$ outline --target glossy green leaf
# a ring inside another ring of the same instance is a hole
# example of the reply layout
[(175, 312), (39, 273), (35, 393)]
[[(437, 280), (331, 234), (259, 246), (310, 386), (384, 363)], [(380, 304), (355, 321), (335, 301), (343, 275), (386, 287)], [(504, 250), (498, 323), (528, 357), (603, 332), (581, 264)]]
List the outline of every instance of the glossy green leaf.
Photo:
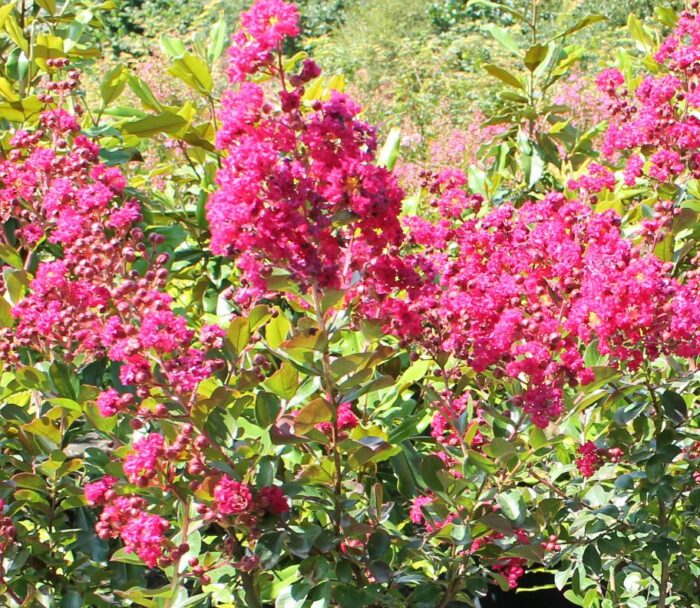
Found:
[(100, 85), (100, 92), (104, 106), (111, 104), (122, 92), (125, 88), (127, 83), (127, 73), (126, 68), (122, 65), (118, 65), (106, 73)]
[(516, 55), (520, 53), (520, 49), (511, 34), (505, 29), (493, 24), (489, 24), (485, 28), (502, 47)]
[(248, 318), (241, 316), (233, 319), (230, 323), (228, 328), (226, 341), (233, 351), (234, 356), (239, 356), (249, 344), (251, 335)]
[(493, 64), (488, 64), (483, 67), (488, 73), (509, 85), (524, 91), (525, 87), (521, 80), (514, 74), (500, 67)]
[(524, 63), (528, 70), (532, 72), (545, 60), (549, 52), (549, 48), (547, 45), (535, 44), (528, 49), (524, 58)]
[(273, 348), (277, 348), (286, 340), (290, 330), (291, 330), (291, 324), (287, 318), (283, 314), (279, 313), (270, 320), (265, 329), (265, 337), (268, 344)]
[(324, 399), (319, 397), (315, 399), (299, 411), (294, 421), (294, 427), (297, 433), (302, 434), (306, 433), (314, 427), (318, 423), (331, 421), (334, 414), (332, 406)]
[(175, 134), (187, 126), (188, 121), (180, 115), (170, 112), (164, 112), (157, 115), (152, 115), (142, 119), (124, 124), (124, 131), (129, 134), (136, 135), (143, 138), (151, 137), (159, 133)]
[(205, 61), (199, 57), (189, 53), (185, 53), (174, 60), (172, 66), (167, 69), (168, 73), (178, 78), (195, 90), (203, 94), (207, 94), (211, 92), (213, 87), (213, 80)]
[(390, 131), (384, 144), (381, 149), (377, 158), (377, 164), (381, 167), (385, 167), (391, 171), (394, 167), (399, 155), (401, 136), (401, 130), (397, 127), (393, 127)]
[(227, 30), (227, 25), (225, 19), (219, 19), (212, 27), (209, 34), (209, 41), (207, 49), (207, 60), (210, 65), (213, 65), (221, 56), (228, 41)]
[(283, 362), (279, 369), (264, 383), (267, 388), (280, 397), (287, 400), (291, 399), (296, 393), (299, 382), (299, 375), (296, 369), (290, 363)]
[(256, 421), (261, 427), (266, 428), (272, 425), (278, 417), (281, 407), (279, 399), (270, 393), (262, 391), (256, 395), (255, 410), (255, 415)]

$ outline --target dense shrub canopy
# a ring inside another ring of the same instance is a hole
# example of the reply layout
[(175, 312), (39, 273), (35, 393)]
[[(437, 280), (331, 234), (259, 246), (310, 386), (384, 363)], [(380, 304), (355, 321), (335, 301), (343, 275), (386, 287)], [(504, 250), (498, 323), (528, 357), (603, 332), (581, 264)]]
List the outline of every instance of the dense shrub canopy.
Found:
[[(563, 23), (547, 2), (404, 3), (405, 13), (427, 15), (416, 27), (421, 54), (412, 64), (420, 81), (433, 70), (435, 42), (492, 34), (483, 74), (497, 99), (451, 121), (444, 108), (468, 103), (440, 84), (482, 65), (464, 65), (417, 91), (400, 82), (389, 94), (409, 101), (395, 112), (363, 82), (381, 68), (371, 65), (350, 92), (341, 73), (328, 75), (307, 52), (351, 62), (338, 40), (363, 25), (356, 11), (398, 15), (397, 3), (256, 1), (237, 15), (235, 30), (203, 13), (191, 19), (207, 25), (187, 43), (167, 32), (160, 37), (161, 57), (117, 63), (100, 58), (101, 17), (112, 5), (46, 1), (1, 6), (2, 36), (0, 170), (0, 354), (0, 591), (5, 606), (416, 607), (478, 606), (491, 589), (518, 590), (527, 571), (547, 571), (568, 601), (586, 608), (700, 606), (700, 428), (697, 363), (700, 352), (700, 282), (697, 214), (700, 210), (700, 13), (697, 1), (680, 10), (655, 6), (655, 30), (632, 13), (626, 25), (636, 50), (600, 57), (601, 69), (590, 68), (596, 49), (571, 43), (574, 36), (615, 23), (593, 13)], [(130, 24), (110, 17), (118, 49)], [(403, 45), (381, 47), (403, 66)], [(355, 46), (374, 45), (376, 32), (367, 31)], [(382, 113), (386, 124), (374, 127), (368, 119)]]

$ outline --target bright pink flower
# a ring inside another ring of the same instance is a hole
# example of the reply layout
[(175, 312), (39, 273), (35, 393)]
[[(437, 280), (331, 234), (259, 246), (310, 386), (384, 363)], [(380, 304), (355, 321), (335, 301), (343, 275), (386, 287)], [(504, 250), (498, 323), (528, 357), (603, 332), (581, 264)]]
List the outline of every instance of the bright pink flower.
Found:
[(240, 17), (241, 28), (232, 38), (232, 45), (229, 50), (230, 63), (229, 68), (229, 77), (232, 82), (242, 82), (249, 75), (254, 73), (267, 63), (275, 59), (275, 54), (281, 50), (282, 44), (286, 38), (298, 35), (299, 31), (299, 12), (296, 5), (278, 0), (256, 0), (250, 10), (242, 13)]
[[(403, 194), (388, 170), (374, 164), (377, 145), (375, 130), (357, 118), (361, 108), (347, 96), (333, 90), (329, 99), (316, 101), (311, 109), (299, 106), (304, 84), (319, 74), (318, 66), (306, 61), (299, 74), (282, 76), (276, 63), (271, 61), (270, 49), (277, 49), (285, 35), (296, 35), (296, 10), (279, 0), (258, 2), (242, 21), (243, 28), (236, 34), (231, 52), (230, 81), (240, 84), (235, 91), (224, 93), (217, 146), (227, 153), (217, 177), (219, 188), (207, 204), (207, 213), (212, 232), (212, 252), (233, 257), (242, 273), (242, 287), (235, 296), (245, 305), (267, 293), (267, 280), (274, 268), (284, 270), (301, 287), (339, 288), (347, 284), (387, 247), (398, 245), (402, 237), (398, 218)], [(270, 73), (287, 83), (267, 101), (261, 86), (242, 80), (259, 69)]]
[(101, 505), (105, 504), (108, 500), (109, 492), (117, 481), (117, 478), (110, 476), (106, 476), (95, 482), (85, 484), (84, 491), (88, 504), (92, 506)]
[(214, 499), (213, 507), (216, 512), (222, 515), (234, 515), (247, 513), (251, 508), (253, 501), (252, 493), (248, 485), (234, 480), (225, 474), (216, 484), (213, 495)]
[(596, 83), (599, 89), (604, 92), (610, 94), (614, 93), (617, 88), (624, 84), (624, 78), (622, 74), (618, 69), (612, 68), (607, 68), (598, 75), (596, 79)]
[(516, 589), (519, 583), (519, 579), (525, 574), (525, 567), (527, 563), (524, 558), (508, 558), (492, 566), (493, 571), (501, 574), (506, 577), (510, 589)]
[(133, 444), (134, 452), (129, 454), (124, 458), (123, 467), (125, 473), (130, 482), (142, 486), (147, 485), (149, 481), (156, 476), (161, 467), (161, 462), (164, 452), (164, 447), (165, 441), (163, 436), (157, 433), (150, 433)]
[(587, 478), (593, 476), (600, 463), (599, 449), (597, 447), (593, 442), (589, 441), (578, 448), (578, 452), (582, 456), (576, 460), (576, 465), (582, 476)]
[(343, 402), (338, 406), (337, 415), (338, 430), (346, 430), (354, 428), (359, 424), (359, 420), (352, 410), (350, 402)]
[(409, 514), (411, 521), (415, 524), (420, 524), (424, 522), (425, 518), (423, 511), (423, 507), (430, 505), (434, 502), (434, 497), (426, 495), (424, 496), (419, 496), (414, 499), (411, 506)]
[(121, 537), (124, 542), (126, 553), (136, 553), (143, 562), (152, 569), (158, 565), (158, 561), (163, 555), (168, 542), (165, 535), (171, 525), (161, 516), (144, 513), (140, 513), (128, 521), (121, 529)]

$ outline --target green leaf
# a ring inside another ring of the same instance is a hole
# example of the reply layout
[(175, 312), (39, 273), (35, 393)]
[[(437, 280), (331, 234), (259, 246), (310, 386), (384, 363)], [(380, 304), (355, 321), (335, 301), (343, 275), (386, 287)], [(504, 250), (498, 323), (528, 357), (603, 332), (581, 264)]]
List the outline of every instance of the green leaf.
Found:
[(227, 343), (231, 348), (235, 357), (239, 356), (248, 345), (250, 340), (251, 335), (248, 318), (246, 317), (240, 316), (233, 319), (230, 323), (227, 332)]
[(275, 608), (302, 608), (308, 595), (310, 588), (307, 582), (299, 582), (282, 589), (275, 599)]
[(513, 533), (513, 525), (505, 517), (494, 512), (490, 512), (479, 519), (480, 522), (494, 530), (509, 535)]
[(308, 608), (329, 608), (332, 594), (332, 585), (328, 582), (323, 582), (312, 591), (309, 598), (311, 602)]
[(514, 490), (497, 495), (497, 501), (504, 516), (517, 525), (524, 519), (525, 511), (525, 506), (522, 494), (518, 490)]
[(177, 58), (182, 56), (187, 53), (186, 45), (180, 40), (164, 34), (160, 39), (160, 46), (163, 52), (168, 56), (172, 58)]
[(210, 65), (212, 65), (219, 59), (222, 54), (227, 42), (227, 25), (225, 20), (221, 17), (214, 25), (211, 29), (209, 35), (209, 43), (207, 49), (207, 59)]
[(155, 97), (148, 84), (140, 78), (132, 74), (128, 74), (127, 79), (127, 83), (132, 91), (140, 100), (145, 108), (154, 111), (160, 112), (164, 109), (161, 104)]
[(439, 473), (440, 472), (445, 470), (445, 466), (442, 460), (436, 456), (432, 455), (428, 455), (421, 460), (421, 475), (427, 487), (432, 490), (440, 492), (445, 491), (446, 487)]
[(688, 409), (684, 399), (678, 394), (670, 390), (666, 390), (661, 396), (661, 400), (666, 416), (674, 422), (678, 424), (682, 423), (686, 418), (688, 414)]
[(134, 553), (127, 552), (125, 548), (121, 548), (114, 552), (109, 560), (113, 562), (118, 562), (136, 565), (144, 565), (141, 559)]
[(100, 92), (104, 106), (111, 104), (123, 91), (127, 83), (127, 75), (126, 68), (122, 65), (118, 65), (106, 73), (100, 85)]
[(391, 540), (388, 534), (384, 531), (377, 531), (372, 534), (367, 544), (367, 551), (370, 559), (377, 560), (382, 559), (389, 549), (391, 544)]
[(22, 428), (23, 431), (31, 434), (36, 435), (49, 441), (56, 447), (60, 446), (62, 437), (58, 422), (54, 420), (50, 420), (45, 417), (35, 419), (29, 423), (23, 425)]
[(63, 608), (83, 608), (84, 604), (83, 598), (79, 592), (74, 590), (70, 590), (65, 593), (61, 602), (60, 607)]
[(678, 20), (678, 14), (673, 8), (660, 6), (656, 6), (654, 10), (656, 17), (663, 25), (670, 28), (674, 28)]
[(648, 408), (647, 403), (640, 401), (636, 402), (630, 403), (625, 402), (615, 411), (614, 418), (616, 424), (623, 426), (634, 420), (640, 414)]
[(589, 569), (593, 573), (597, 575), (601, 573), (601, 569), (602, 565), (601, 561), (601, 557), (595, 545), (590, 543), (586, 548), (583, 554), (583, 562)]
[(279, 370), (266, 380), (265, 385), (268, 388), (274, 393), (280, 397), (287, 400), (291, 399), (296, 393), (299, 381), (299, 375), (296, 369), (290, 363), (283, 362)]
[(281, 408), (279, 401), (274, 395), (265, 391), (261, 391), (256, 395), (255, 413), (255, 417), (258, 424), (264, 428), (271, 426), (277, 418)]
[(300, 434), (304, 434), (313, 428), (318, 423), (331, 421), (334, 414), (332, 406), (324, 399), (319, 397), (313, 400), (298, 413), (294, 421), (294, 427), (296, 432)]
[[(360, 447), (349, 455), (347, 462), (349, 470), (355, 470), (370, 462), (375, 462), (379, 460), (384, 460), (393, 454), (387, 452), (392, 446), (381, 438), (372, 436), (367, 436), (359, 439)], [(394, 452), (395, 454), (398, 450), (398, 447)]]
[(1, 259), (10, 265), (19, 270), (23, 269), (23, 261), (19, 253), (14, 248), (9, 245), (4, 243), (0, 243), (0, 259)]
[(48, 12), (53, 16), (56, 11), (56, 4), (55, 0), (35, 0), (38, 5), (42, 8)]
[(509, 85), (524, 91), (525, 90), (525, 86), (517, 76), (500, 67), (493, 64), (488, 64), (483, 67), (488, 73)]
[(549, 50), (549, 45), (535, 44), (528, 49), (524, 58), (524, 63), (528, 70), (532, 72), (544, 61), (548, 54)]
[(265, 334), (266, 340), (270, 347), (276, 349), (286, 340), (291, 328), (291, 323), (280, 311), (277, 316), (272, 318), (265, 328)]
[(633, 39), (638, 42), (642, 49), (648, 52), (653, 51), (654, 43), (653, 39), (641, 21), (636, 17), (634, 13), (630, 13), (628, 18), (627, 25)]
[(529, 434), (528, 441), (533, 450), (537, 450), (542, 447), (548, 443), (548, 439), (544, 433), (539, 427), (533, 426)]
[(15, 7), (15, 2), (9, 2), (0, 7), (0, 27), (4, 26), (5, 23), (10, 14), (12, 13)]
[(315, 358), (315, 354), (323, 351), (327, 344), (327, 335), (314, 327), (297, 335), (283, 343), (281, 347), (288, 356), (293, 360), (299, 363), (309, 363), (313, 362)]
[(46, 493), (48, 490), (45, 479), (37, 475), (29, 473), (20, 473), (12, 477), (11, 481), (17, 488), (28, 489)]
[(275, 532), (262, 535), (256, 544), (255, 551), (256, 555), (260, 558), (262, 568), (269, 570), (273, 568), (280, 559), (286, 537), (286, 533), (279, 533)]
[(503, 28), (500, 27), (493, 24), (490, 24), (485, 28), (502, 47), (518, 56), (520, 54), (520, 50), (517, 44), (509, 32)]
[(664, 474), (666, 465), (664, 459), (659, 456), (655, 455), (646, 462), (645, 471), (648, 481), (655, 485), (660, 482)]
[(584, 599), (572, 590), (568, 590), (564, 592), (564, 597), (568, 600), (574, 604), (578, 606), (584, 606)]
[(484, 450), (487, 455), (495, 459), (500, 461), (517, 454), (516, 448), (512, 441), (509, 441), (503, 438), (497, 437), (488, 443)]
[(188, 125), (188, 121), (180, 115), (170, 112), (163, 112), (157, 115), (151, 115), (142, 119), (124, 124), (124, 131), (130, 134), (145, 138), (151, 137), (159, 133), (173, 134), (178, 132)]
[(0, 326), (5, 327), (11, 327), (14, 325), (15, 319), (12, 313), (12, 307), (10, 304), (4, 297), (0, 296)]
[(410, 367), (400, 376), (396, 383), (397, 388), (400, 390), (424, 378), (431, 366), (431, 362), (425, 358), (412, 363)]
[(399, 155), (401, 135), (401, 130), (397, 127), (393, 127), (390, 131), (384, 144), (378, 155), (377, 164), (381, 167), (385, 167), (391, 171), (394, 167)]
[(248, 314), (249, 325), (251, 332), (255, 331), (270, 320), (271, 316), (271, 312), (268, 306), (264, 305), (259, 305), (250, 310)]
[(20, 96), (19, 95), (11, 83), (6, 78), (0, 77), (0, 94), (8, 101), (12, 102), (16, 102), (20, 100)]
[(15, 305), (23, 299), (30, 283), (29, 275), (26, 271), (12, 270), (6, 270), (4, 274), (7, 290), (7, 294), (11, 303)]
[[(28, 42), (23, 31), (14, 15), (12, 13), (6, 17), (4, 24), (5, 29), (8, 35), (12, 40), (26, 55), (30, 54)], [(35, 45), (35, 52), (38, 45), (37, 42)], [(36, 38), (38, 39), (42, 36), (41, 34)]]
[(49, 370), (49, 378), (57, 394), (62, 397), (74, 400), (79, 399), (80, 389), (80, 382), (78, 377), (66, 364), (56, 361), (51, 366)]
[(213, 80), (205, 61), (201, 58), (190, 53), (187, 53), (175, 59), (172, 66), (167, 69), (168, 73), (178, 78), (195, 90), (207, 96), (212, 91), (213, 85)]
[(585, 17), (578, 22), (574, 25), (566, 30), (562, 33), (555, 37), (554, 40), (559, 38), (563, 38), (567, 36), (583, 29), (597, 22), (606, 21), (606, 16), (598, 14), (593, 14)]
[[(24, 51), (20, 48), (15, 48), (8, 55), (5, 65), (8, 77), (15, 81), (21, 81), (25, 79), (29, 71), (29, 61)], [(12, 8), (12, 4), (7, 5)]]

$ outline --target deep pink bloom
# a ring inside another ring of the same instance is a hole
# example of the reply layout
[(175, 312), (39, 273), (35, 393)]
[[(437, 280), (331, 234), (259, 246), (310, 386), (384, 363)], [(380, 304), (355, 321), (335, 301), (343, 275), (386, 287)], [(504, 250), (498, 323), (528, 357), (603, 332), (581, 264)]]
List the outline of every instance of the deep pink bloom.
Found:
[(213, 495), (214, 499), (213, 507), (216, 512), (222, 515), (234, 515), (246, 513), (250, 510), (253, 502), (253, 495), (248, 485), (234, 480), (225, 474), (216, 484)]
[(86, 484), (84, 488), (85, 497), (89, 505), (93, 506), (106, 504), (108, 497), (108, 493), (117, 481), (117, 478), (110, 476), (106, 476), (97, 481)]
[(130, 553), (136, 553), (147, 566), (154, 568), (158, 565), (158, 560), (163, 556), (167, 541), (165, 534), (170, 526), (167, 520), (157, 515), (140, 513), (128, 521), (121, 529), (121, 537), (124, 542), (126, 551)]
[(288, 497), (285, 495), (282, 489), (276, 486), (267, 486), (269, 487), (264, 487), (259, 491), (258, 500), (261, 508), (270, 513), (276, 515), (280, 515), (290, 511), (290, 506)]
[(599, 450), (594, 442), (589, 441), (578, 448), (578, 453), (582, 455), (576, 461), (576, 466), (583, 477), (592, 477), (600, 464)]
[(125, 473), (130, 482), (141, 486), (146, 485), (150, 480), (154, 478), (160, 469), (161, 459), (163, 457), (165, 441), (163, 436), (157, 433), (151, 433), (134, 443), (133, 447), (134, 452), (128, 455), (124, 458), (123, 467)]

